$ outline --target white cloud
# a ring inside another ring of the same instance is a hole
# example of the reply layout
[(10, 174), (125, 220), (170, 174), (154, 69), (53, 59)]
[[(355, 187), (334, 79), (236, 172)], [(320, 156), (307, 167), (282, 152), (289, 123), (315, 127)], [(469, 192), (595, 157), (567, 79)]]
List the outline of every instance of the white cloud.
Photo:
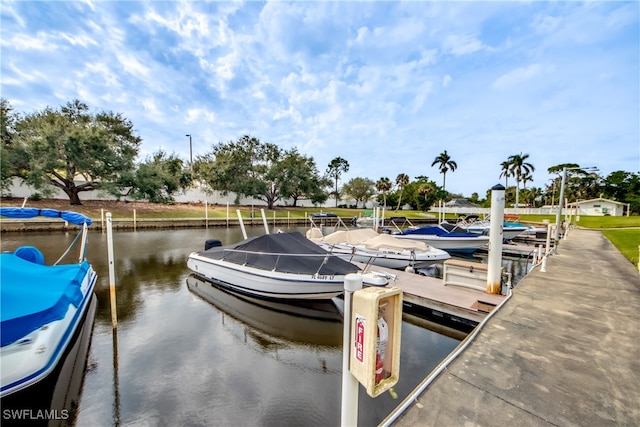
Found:
[(542, 66), (539, 64), (532, 64), (528, 66), (515, 69), (501, 76), (493, 83), (492, 87), (496, 89), (503, 90), (515, 86), (532, 79), (541, 74), (542, 70)]
[[(14, 2), (0, 14), (2, 29), (2, 93), (16, 108), (27, 112), (47, 105), (58, 106), (77, 97), (88, 102), (90, 107), (120, 112), (131, 119), (143, 140), (142, 154), (155, 151), (158, 146), (188, 157), (183, 134), (194, 134), (194, 154), (203, 154), (214, 142), (235, 140), (245, 132), (285, 147), (298, 146), (304, 154), (313, 155), (321, 172), (332, 158), (341, 155), (353, 166), (347, 179), (359, 173), (372, 179), (404, 173), (440, 179), (436, 169), (424, 165), (446, 148), (460, 167), (447, 177), (447, 189), (469, 195), (473, 190), (481, 194), (497, 182), (500, 162), (520, 151), (529, 152), (536, 169), (534, 186), (542, 186), (544, 170), (574, 152), (595, 152), (600, 162), (611, 162), (611, 169), (632, 170), (637, 167), (639, 64), (636, 4), (615, 2), (559, 3), (467, 2), (265, 2)], [(635, 158), (615, 161), (602, 152), (603, 141), (614, 141)], [(479, 160), (477, 146), (491, 146), (491, 152)], [(561, 142), (568, 151), (548, 149)]]
[(122, 66), (126, 72), (138, 78), (144, 78), (149, 76), (150, 72), (150, 68), (144, 65), (136, 58), (132, 52), (117, 52), (116, 55), (117, 59)]
[(216, 114), (206, 109), (200, 108), (188, 109), (185, 118), (185, 123), (190, 124), (201, 122), (210, 124), (216, 122)]
[(3, 36), (0, 42), (2, 46), (16, 48), (14, 49), (22, 50), (56, 51), (58, 47), (46, 34), (38, 33), (32, 36), (21, 34), (16, 34), (11, 37), (7, 38)]
[(561, 25), (563, 20), (562, 17), (548, 16), (544, 15), (537, 15), (533, 20), (531, 24), (532, 29), (537, 32), (550, 34), (558, 30)]
[(475, 36), (473, 35), (450, 35), (445, 38), (442, 45), (444, 51), (457, 56), (471, 54), (488, 48)]

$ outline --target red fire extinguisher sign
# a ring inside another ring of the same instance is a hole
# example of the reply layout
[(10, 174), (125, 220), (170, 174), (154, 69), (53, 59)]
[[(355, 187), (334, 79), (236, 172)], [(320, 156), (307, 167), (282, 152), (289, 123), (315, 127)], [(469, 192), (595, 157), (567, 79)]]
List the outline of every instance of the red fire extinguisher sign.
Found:
[(365, 329), (366, 319), (356, 313), (355, 320), (355, 356), (357, 361), (364, 364), (364, 343)]

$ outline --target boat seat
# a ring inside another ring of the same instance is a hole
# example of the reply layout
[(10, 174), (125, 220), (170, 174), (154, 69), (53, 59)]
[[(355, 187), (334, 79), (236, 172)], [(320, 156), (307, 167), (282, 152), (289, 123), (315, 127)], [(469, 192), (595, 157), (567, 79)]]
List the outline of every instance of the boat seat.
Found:
[(44, 265), (45, 261), (44, 256), (41, 251), (37, 248), (33, 246), (21, 246), (14, 251), (14, 255), (24, 260), (31, 262), (35, 264)]

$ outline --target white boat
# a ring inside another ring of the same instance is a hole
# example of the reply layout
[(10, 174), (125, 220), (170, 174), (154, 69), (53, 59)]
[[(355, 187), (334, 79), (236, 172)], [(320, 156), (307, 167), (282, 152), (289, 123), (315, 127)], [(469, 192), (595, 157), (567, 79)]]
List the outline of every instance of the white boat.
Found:
[(359, 267), (325, 251), (298, 232), (271, 234), (250, 238), (231, 246), (216, 246), (188, 255), (187, 267), (200, 277), (217, 283), (237, 291), (264, 298), (285, 299), (330, 299), (343, 293), (345, 275), (352, 273), (357, 273), (362, 275), (364, 285), (375, 286), (384, 286), (388, 284), (389, 279), (386, 275), (362, 272)]
[[(470, 215), (454, 224), (443, 222), (441, 225), (449, 231), (474, 233), (475, 234), (489, 235), (491, 223), (489, 218), (480, 220), (475, 216)], [(508, 221), (503, 221), (503, 239), (510, 240), (523, 233), (531, 229), (532, 227), (517, 223)]]
[(488, 244), (490, 240), (488, 236), (473, 233), (451, 232), (440, 225), (435, 226), (415, 227), (404, 230), (393, 236), (402, 239), (408, 239), (421, 241), (433, 247), (447, 251), (452, 252), (471, 253)]
[(328, 251), (350, 262), (358, 262), (396, 269), (404, 269), (408, 267), (425, 267), (449, 259), (450, 255), (446, 251), (432, 247), (420, 241), (399, 239), (392, 235), (378, 233), (372, 229), (338, 230), (326, 236), (322, 236), (318, 228), (312, 228), (307, 231), (307, 237), (312, 241)]
[(372, 228), (376, 227), (376, 225), (380, 225), (382, 221), (382, 219), (378, 218), (378, 224), (376, 224), (376, 222), (373, 216), (356, 216), (358, 217), (354, 217), (351, 221), (351, 224), (357, 226), (357, 227)]
[(0, 208), (0, 216), (12, 218), (29, 218), (37, 216), (56, 217), (83, 227), (72, 244), (80, 242), (80, 256), (70, 263), (60, 264), (71, 248), (61, 247), (61, 258), (52, 265), (46, 265), (42, 252), (34, 246), (21, 246), (10, 252), (2, 253), (0, 262), (1, 284), (0, 289), (1, 345), (0, 349), (1, 383), (0, 394), (3, 410), (20, 409), (55, 411), (64, 416), (63, 410), (70, 411), (80, 390), (97, 305), (94, 291), (97, 275), (85, 257), (87, 228), (91, 223), (90, 219), (78, 213), (48, 209), (22, 208)]

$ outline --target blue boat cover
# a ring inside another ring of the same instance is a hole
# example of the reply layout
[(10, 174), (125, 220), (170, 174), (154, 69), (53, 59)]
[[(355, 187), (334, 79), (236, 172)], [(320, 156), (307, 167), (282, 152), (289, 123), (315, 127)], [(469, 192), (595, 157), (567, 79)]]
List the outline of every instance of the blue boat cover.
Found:
[(433, 235), (443, 237), (457, 237), (461, 238), (463, 237), (468, 238), (470, 237), (477, 238), (480, 236), (478, 234), (470, 233), (454, 232), (450, 232), (439, 226), (428, 226), (426, 227), (421, 227), (414, 229), (410, 229), (406, 230), (401, 234), (408, 235)]
[(90, 267), (86, 260), (81, 263), (50, 266), (35, 264), (10, 253), (0, 254), (0, 316), (1, 320), (0, 331), (1, 347), (14, 342), (50, 322), (64, 318), (71, 303), (77, 308), (83, 302), (83, 296), (80, 286)]
[(24, 208), (10, 207), (0, 208), (0, 216), (3, 216), (11, 218), (31, 218), (39, 216), (54, 218), (60, 218), (64, 220), (77, 225), (81, 225), (85, 223), (89, 226), (92, 224), (92, 220), (84, 215), (82, 214), (70, 211), (60, 211), (52, 209)]

